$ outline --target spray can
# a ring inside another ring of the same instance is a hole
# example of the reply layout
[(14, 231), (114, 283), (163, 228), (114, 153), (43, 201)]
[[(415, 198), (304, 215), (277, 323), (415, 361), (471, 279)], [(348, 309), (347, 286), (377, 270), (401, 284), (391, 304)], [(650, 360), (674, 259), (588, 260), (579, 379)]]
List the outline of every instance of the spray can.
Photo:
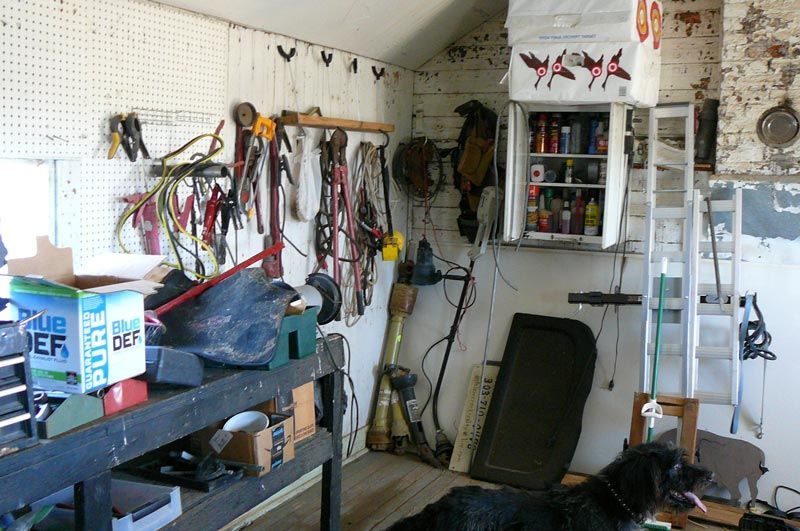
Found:
[(591, 198), (589, 203), (586, 207), (585, 212), (585, 223), (584, 234), (588, 236), (597, 236), (599, 233), (599, 206), (593, 197)]
[(597, 132), (599, 125), (599, 120), (593, 117), (590, 123), (589, 131), (588, 154), (597, 154)]
[(574, 175), (574, 163), (573, 159), (567, 159), (566, 162), (565, 177), (564, 182), (568, 184), (573, 182), (574, 178), (573, 173)]
[(538, 205), (539, 187), (534, 185), (529, 185), (528, 192), (528, 197), (526, 213), (526, 231), (538, 231)]
[(558, 114), (554, 114), (551, 118), (549, 127), (548, 138), (548, 152), (555, 154), (559, 153), (560, 127), (560, 117)]
[(559, 145), (559, 153), (565, 154), (570, 153), (571, 141), (571, 128), (568, 126), (562, 126), (561, 131)]
[(534, 152), (539, 153), (547, 153), (547, 114), (540, 114), (536, 126), (536, 131), (534, 137)]
[(581, 191), (579, 188), (576, 192), (576, 196), (574, 202), (572, 203), (571, 222), (571, 234), (583, 234), (584, 216), (584, 203), (581, 195)]

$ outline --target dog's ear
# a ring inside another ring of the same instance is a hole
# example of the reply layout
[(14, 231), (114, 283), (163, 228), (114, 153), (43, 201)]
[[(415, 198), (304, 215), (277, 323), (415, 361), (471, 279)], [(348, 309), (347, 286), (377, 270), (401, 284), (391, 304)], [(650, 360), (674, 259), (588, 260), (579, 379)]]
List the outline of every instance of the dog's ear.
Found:
[(653, 513), (660, 502), (660, 489), (662, 466), (658, 457), (640, 446), (632, 448), (622, 454), (615, 464), (614, 473), (616, 477), (610, 478), (614, 484), (619, 487), (621, 496), (635, 513), (644, 515)]

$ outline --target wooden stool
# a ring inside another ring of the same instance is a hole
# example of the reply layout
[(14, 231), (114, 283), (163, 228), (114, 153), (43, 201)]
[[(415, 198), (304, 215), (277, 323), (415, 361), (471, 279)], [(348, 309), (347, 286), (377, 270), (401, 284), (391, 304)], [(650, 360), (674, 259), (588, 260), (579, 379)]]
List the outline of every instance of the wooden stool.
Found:
[[(699, 401), (695, 399), (663, 395), (659, 395), (656, 400), (662, 408), (664, 416), (676, 417), (680, 419), (679, 431), (680, 435), (680, 446), (686, 450), (688, 461), (693, 463), (695, 459), (697, 426), (699, 411)], [(651, 399), (647, 393), (636, 392), (634, 397), (629, 440), (630, 447), (643, 443), (645, 439), (646, 419), (641, 415), (642, 407)], [(684, 528), (688, 521), (688, 514), (661, 513), (656, 517), (660, 520), (670, 522), (674, 527)]]

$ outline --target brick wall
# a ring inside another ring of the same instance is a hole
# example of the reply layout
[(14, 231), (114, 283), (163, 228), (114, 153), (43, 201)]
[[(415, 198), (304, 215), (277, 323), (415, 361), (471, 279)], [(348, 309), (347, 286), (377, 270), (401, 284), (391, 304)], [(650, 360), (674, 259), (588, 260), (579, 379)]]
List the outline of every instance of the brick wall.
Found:
[(794, 99), (795, 108), (800, 105), (800, 36), (797, 31), (800, 26), (800, 0), (724, 0), (723, 29), (721, 102), (717, 162), (717, 173), (753, 176), (776, 176), (799, 175), (800, 142), (786, 149), (770, 149), (760, 142), (756, 133), (756, 122), (764, 111), (778, 104)]

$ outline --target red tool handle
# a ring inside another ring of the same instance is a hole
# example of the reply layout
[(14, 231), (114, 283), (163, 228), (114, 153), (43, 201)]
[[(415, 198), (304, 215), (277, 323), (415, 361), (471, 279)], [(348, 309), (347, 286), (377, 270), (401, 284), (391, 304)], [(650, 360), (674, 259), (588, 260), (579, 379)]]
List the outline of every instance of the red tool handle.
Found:
[(204, 214), (203, 230), (202, 235), (202, 240), (207, 244), (211, 244), (214, 231), (214, 224), (220, 208), (221, 198), (223, 191), (219, 185), (216, 185), (212, 192), (211, 198), (207, 202)]
[(170, 301), (161, 306), (154, 311), (159, 318), (181, 304), (198, 296), (210, 288), (235, 274), (241, 270), (281, 251), (284, 246), (282, 243), (277, 243), (242, 262), (236, 266), (214, 278), (207, 281), (192, 288)]

